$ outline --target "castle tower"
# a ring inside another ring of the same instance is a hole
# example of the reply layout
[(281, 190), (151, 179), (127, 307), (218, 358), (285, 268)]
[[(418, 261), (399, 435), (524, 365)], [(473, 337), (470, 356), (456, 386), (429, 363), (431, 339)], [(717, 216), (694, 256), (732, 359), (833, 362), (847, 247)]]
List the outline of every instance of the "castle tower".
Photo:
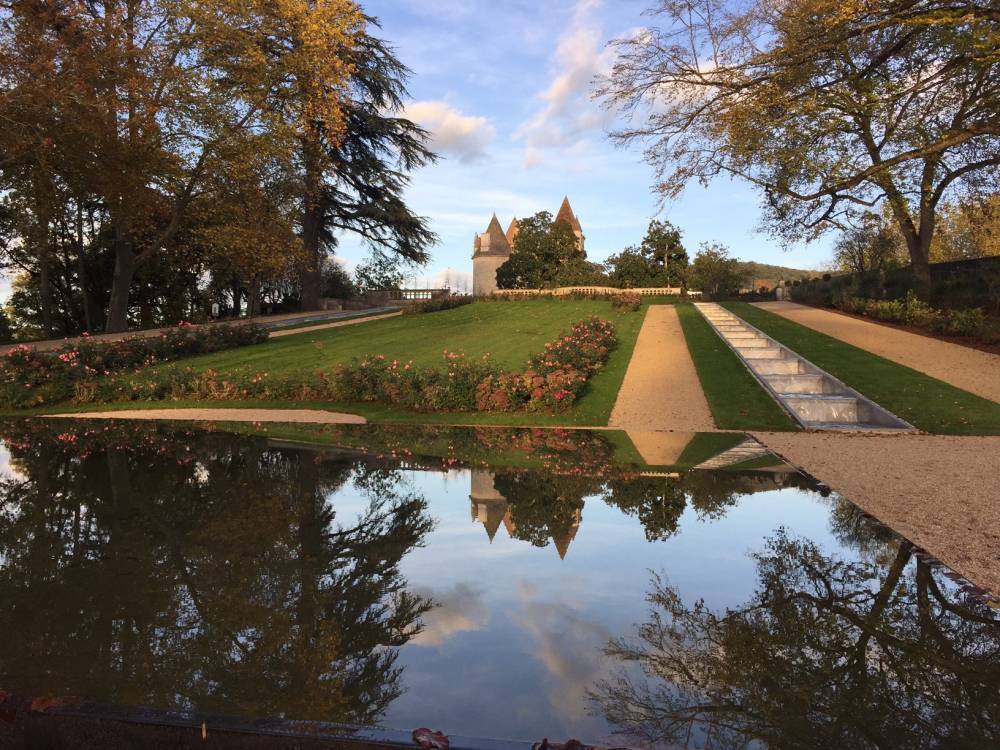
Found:
[(508, 505), (506, 499), (495, 489), (493, 473), (483, 469), (472, 469), (470, 493), (472, 522), (483, 523), (491, 544), (508, 511)]
[(570, 204), (567, 195), (563, 201), (555, 218), (555, 223), (564, 222), (569, 224), (573, 231), (577, 239), (578, 249), (582, 256), (586, 258), (585, 245), (585, 235), (583, 234), (582, 227)]
[(496, 271), (510, 256), (512, 251), (512, 243), (508, 238), (508, 234), (516, 235), (516, 219), (506, 233), (502, 230), (495, 212), (485, 233), (475, 236), (474, 241), (473, 264), (473, 295), (478, 296), (488, 296), (497, 290)]

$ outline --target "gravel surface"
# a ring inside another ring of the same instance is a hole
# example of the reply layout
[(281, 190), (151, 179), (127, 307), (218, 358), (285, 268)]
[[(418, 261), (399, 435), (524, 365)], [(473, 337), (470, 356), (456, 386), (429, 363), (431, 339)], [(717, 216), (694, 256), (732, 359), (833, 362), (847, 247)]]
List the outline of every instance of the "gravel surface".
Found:
[(805, 470), (979, 586), (1000, 595), (1000, 522), (996, 513), (1000, 504), (1000, 437), (964, 437), (909, 435), (856, 435), (824, 433), (754, 433), (757, 438), (794, 465)]
[(322, 410), (268, 409), (187, 408), (176, 409), (156, 409), (89, 412), (47, 415), (52, 418), (159, 420), (196, 421), (261, 422), (339, 424), (364, 424), (368, 422), (363, 416)]
[(716, 429), (689, 352), (675, 307), (671, 305), (652, 305), (648, 309), (609, 422), (609, 427), (643, 431), (653, 430), (712, 431)]
[(954, 386), (1000, 403), (1000, 356), (979, 350), (904, 331), (832, 312), (783, 301), (755, 303), (757, 307), (770, 311), (795, 322), (924, 373)]

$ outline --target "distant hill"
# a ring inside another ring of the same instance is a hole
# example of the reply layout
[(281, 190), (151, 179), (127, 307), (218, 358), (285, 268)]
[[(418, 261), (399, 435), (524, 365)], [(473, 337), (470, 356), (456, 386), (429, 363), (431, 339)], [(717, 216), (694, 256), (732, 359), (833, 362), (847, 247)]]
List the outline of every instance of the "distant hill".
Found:
[(754, 279), (792, 280), (816, 277), (821, 275), (821, 272), (792, 268), (749, 261), (740, 261), (741, 267)]

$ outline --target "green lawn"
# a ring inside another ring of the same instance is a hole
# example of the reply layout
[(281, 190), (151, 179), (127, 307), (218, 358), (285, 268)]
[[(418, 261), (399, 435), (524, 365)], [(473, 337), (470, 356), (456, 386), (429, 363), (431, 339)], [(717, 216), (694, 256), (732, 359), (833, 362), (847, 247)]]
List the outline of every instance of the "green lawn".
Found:
[(1000, 435), (1000, 404), (967, 392), (924, 374), (871, 353), (747, 303), (725, 303), (725, 307), (775, 339), (885, 408), (924, 431), (939, 434), (972, 435)]
[(796, 424), (759, 383), (700, 313), (690, 304), (680, 304), (677, 309), (688, 347), (716, 425), (721, 429), (790, 431), (798, 429)]
[[(371, 421), (442, 424), (562, 425), (606, 425), (630, 359), (646, 308), (636, 312), (622, 312), (602, 300), (539, 300), (510, 302), (481, 302), (446, 311), (398, 317), (284, 337), (261, 344), (188, 359), (160, 367), (191, 367), (199, 371), (211, 369), (221, 373), (267, 373), (271, 376), (311, 374), (367, 354), (379, 354), (424, 366), (438, 366), (445, 349), (475, 357), (488, 353), (503, 367), (520, 368), (548, 342), (584, 318), (595, 315), (613, 322), (620, 342), (603, 369), (593, 377), (584, 395), (569, 413), (558, 415), (523, 413), (435, 413), (411, 412), (378, 404), (314, 402), (212, 402), (213, 406), (252, 408), (321, 408), (359, 413)], [(139, 402), (89, 405), (72, 411), (83, 411), (161, 407), (195, 407), (205, 402), (179, 401), (167, 403)], [(49, 413), (70, 410), (65, 407), (44, 409)]]
[(188, 359), (167, 366), (193, 367), (197, 370), (211, 369), (221, 373), (253, 373), (264, 371), (275, 376), (324, 370), (357, 357), (380, 354), (403, 361), (412, 360), (417, 367), (441, 365), (444, 349), (477, 358), (488, 352), (501, 366), (515, 368), (523, 366), (530, 356), (542, 350), (545, 343), (567, 330), (577, 321), (595, 315), (613, 321), (620, 330), (626, 320), (638, 318), (637, 314), (620, 313), (607, 301), (535, 300), (515, 302), (480, 302), (445, 311), (396, 317), (348, 326), (290, 335), (261, 344)]

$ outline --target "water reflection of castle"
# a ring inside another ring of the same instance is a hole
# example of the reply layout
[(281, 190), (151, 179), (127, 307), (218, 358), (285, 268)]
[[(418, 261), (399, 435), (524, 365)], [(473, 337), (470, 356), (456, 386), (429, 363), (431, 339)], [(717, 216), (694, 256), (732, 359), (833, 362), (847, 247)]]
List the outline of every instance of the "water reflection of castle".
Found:
[[(516, 536), (517, 528), (512, 516), (508, 500), (495, 489), (495, 473), (482, 469), (473, 469), (471, 473), (471, 486), (470, 493), (472, 522), (483, 523), (491, 544), (502, 523), (511, 539)], [(564, 530), (560, 530), (551, 537), (560, 558), (564, 559), (580, 525), (582, 515), (578, 508), (572, 515), (572, 523)]]

